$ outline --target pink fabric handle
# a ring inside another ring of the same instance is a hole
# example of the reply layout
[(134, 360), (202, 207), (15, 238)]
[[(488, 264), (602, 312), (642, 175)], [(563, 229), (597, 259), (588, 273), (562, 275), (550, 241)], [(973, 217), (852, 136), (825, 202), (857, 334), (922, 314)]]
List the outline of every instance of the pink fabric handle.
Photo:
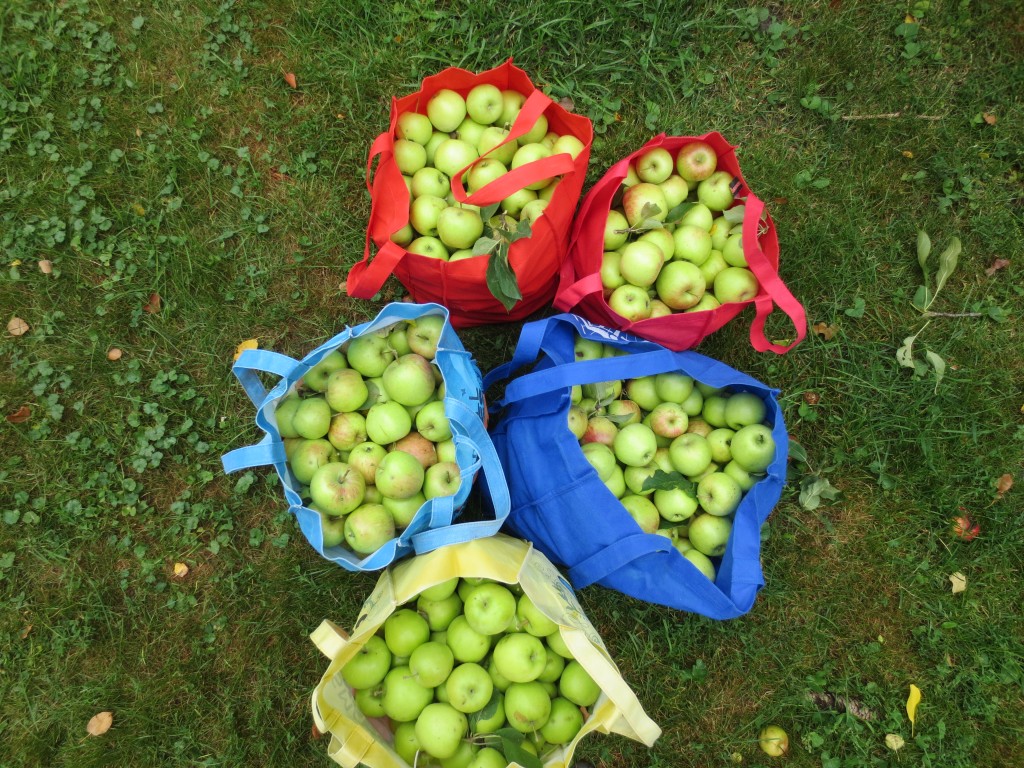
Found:
[[(743, 232), (743, 244), (749, 267), (757, 278), (761, 288), (755, 300), (755, 316), (751, 324), (750, 335), (752, 345), (758, 352), (771, 351), (781, 355), (801, 342), (806, 337), (806, 318), (804, 308), (785, 285), (761, 248), (758, 239), (758, 228), (764, 208), (764, 203), (751, 192), (746, 199)], [(796, 331), (796, 338), (788, 345), (779, 345), (769, 341), (764, 332), (766, 321), (773, 310), (773, 304), (789, 317)]]

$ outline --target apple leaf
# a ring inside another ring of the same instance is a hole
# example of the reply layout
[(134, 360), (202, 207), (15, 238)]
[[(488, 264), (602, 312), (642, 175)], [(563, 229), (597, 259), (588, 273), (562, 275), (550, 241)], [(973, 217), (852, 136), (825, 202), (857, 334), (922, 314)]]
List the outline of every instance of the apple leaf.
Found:
[(472, 253), (474, 256), (487, 255), (493, 253), (498, 245), (499, 241), (489, 237), (484, 236), (477, 239), (472, 248)]
[(496, 203), (485, 207), (480, 210), (480, 215), (483, 221), (489, 221), (498, 211), (500, 203)]
[(812, 511), (820, 505), (822, 499), (831, 501), (837, 499), (841, 492), (836, 488), (825, 478), (817, 476), (808, 476), (803, 479), (799, 496), (799, 503), (805, 510)]
[(912, 368), (916, 368), (913, 358), (913, 346), (918, 334), (904, 338), (903, 343), (896, 353), (896, 359), (902, 367)]
[(526, 735), (512, 728), (502, 728), (495, 733), (500, 737), (502, 746), (501, 751), (510, 763), (514, 762), (526, 768), (542, 768), (543, 764), (539, 758), (522, 747)]
[(789, 443), (789, 457), (795, 462), (807, 464), (808, 462), (808, 455), (805, 448), (800, 443), (790, 440)]
[(919, 285), (916, 291), (912, 303), (914, 307), (922, 311), (926, 310), (930, 302), (931, 296), (927, 285)]
[(946, 369), (946, 364), (943, 358), (936, 353), (930, 350), (926, 350), (925, 357), (932, 366), (935, 372), (936, 378), (935, 392), (936, 394)]
[(511, 243), (521, 239), (527, 239), (531, 237), (532, 233), (532, 228), (530, 220), (526, 218), (519, 221), (514, 232), (510, 234), (509, 241)]
[(641, 221), (645, 221), (649, 219), (655, 219), (662, 212), (660, 207), (653, 203), (645, 203), (641, 209), (640, 214)]
[(955, 271), (962, 248), (961, 242), (959, 238), (954, 237), (948, 246), (939, 257), (939, 265), (935, 295), (937, 296), (950, 276)]
[(482, 709), (469, 715), (469, 723), (472, 731), (476, 731), (476, 726), (479, 722), (488, 720), (495, 715), (502, 697), (499, 691), (494, 690), (488, 704)]
[(664, 222), (652, 217), (653, 218), (644, 218), (639, 224), (627, 231), (634, 232), (645, 232), (651, 230), (660, 228), (664, 226)]
[(509, 263), (508, 254), (508, 244), (499, 242), (497, 250), (488, 261), (486, 271), (486, 282), (491, 293), (509, 311), (522, 297), (518, 284), (516, 276)]
[(650, 476), (645, 479), (641, 491), (662, 490), (668, 490), (681, 489), (692, 495), (696, 496), (696, 484), (677, 471), (669, 472), (659, 469)]
[(683, 202), (671, 209), (668, 213), (665, 220), (665, 224), (673, 223), (679, 221), (686, 213), (697, 205), (697, 203), (691, 202)]
[(722, 215), (726, 222), (732, 225), (739, 224), (743, 222), (745, 215), (745, 205), (738, 205), (723, 212)]
[(926, 282), (928, 278), (927, 262), (931, 249), (931, 242), (927, 233), (923, 230), (919, 230), (917, 240), (917, 256), (920, 267), (924, 275)]

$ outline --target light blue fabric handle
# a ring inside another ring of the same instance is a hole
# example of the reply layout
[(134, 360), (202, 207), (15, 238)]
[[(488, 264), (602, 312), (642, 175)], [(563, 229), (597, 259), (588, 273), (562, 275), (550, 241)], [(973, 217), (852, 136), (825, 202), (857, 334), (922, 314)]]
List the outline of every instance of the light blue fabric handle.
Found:
[(460, 543), (495, 534), (501, 528), (511, 509), (511, 498), (504, 472), (496, 451), (479, 415), (462, 402), (453, 401), (447, 404), (450, 410), (449, 419), (457, 422), (475, 445), (476, 454), (480, 457), (481, 467), (487, 479), (487, 484), (495, 514), (495, 519), (452, 524), (425, 531), (412, 537), (412, 542), (417, 555), (451, 544)]
[(268, 434), (258, 443), (232, 450), (221, 457), (224, 472), (229, 474), (239, 470), (262, 466), (274, 465), (285, 462), (284, 442), (274, 440), (272, 435)]
[(300, 363), (289, 356), (268, 350), (251, 349), (243, 351), (232, 367), (232, 371), (243, 387), (254, 405), (260, 406), (266, 397), (267, 391), (257, 375), (257, 371), (275, 374), (282, 378), (288, 378)]

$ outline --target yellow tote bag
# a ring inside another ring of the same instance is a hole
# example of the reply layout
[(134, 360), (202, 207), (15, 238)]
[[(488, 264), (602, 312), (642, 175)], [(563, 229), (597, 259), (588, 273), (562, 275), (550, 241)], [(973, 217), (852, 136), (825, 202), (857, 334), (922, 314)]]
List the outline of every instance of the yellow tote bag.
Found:
[(350, 637), (331, 621), (324, 621), (310, 637), (331, 663), (312, 695), (312, 712), (317, 729), (332, 736), (327, 754), (337, 763), (348, 768), (361, 764), (371, 768), (409, 768), (408, 764), (393, 750), (386, 720), (370, 720), (358, 709), (353, 694), (344, 681), (340, 671), (397, 607), (415, 598), (423, 590), (450, 579), (482, 577), (511, 584), (517, 583), (543, 613), (556, 622), (567, 647), (600, 687), (601, 694), (579, 733), (570, 744), (556, 749), (546, 757), (545, 768), (563, 768), (568, 765), (580, 739), (590, 732), (616, 733), (652, 746), (662, 730), (647, 716), (633, 691), (622, 677), (597, 632), (583, 612), (568, 582), (542, 553), (533, 549), (529, 543), (503, 535), (442, 547), (406, 561), (384, 572), (357, 618)]

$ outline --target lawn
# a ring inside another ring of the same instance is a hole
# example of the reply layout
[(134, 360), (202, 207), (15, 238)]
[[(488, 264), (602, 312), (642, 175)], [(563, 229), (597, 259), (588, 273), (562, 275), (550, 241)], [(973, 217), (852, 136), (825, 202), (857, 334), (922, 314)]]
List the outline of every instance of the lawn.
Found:
[[(808, 337), (784, 357), (750, 349), (750, 310), (701, 344), (700, 351), (779, 389), (790, 436), (802, 447), (761, 552), (766, 583), (749, 615), (721, 623), (588, 586), (578, 597), (662, 736), (651, 750), (618, 736), (591, 735), (577, 755), (602, 768), (750, 765), (978, 767), (1024, 765), (1024, 341), (1023, 31), (1018, 2), (970, 0), (643, 3), (637, 0), (482, 4), (252, 0), (131, 2), (7, 0), (0, 16), (0, 352), (0, 766), (325, 766), (327, 743), (313, 732), (308, 697), (327, 665), (307, 636), (325, 618), (350, 627), (377, 576), (346, 572), (321, 559), (301, 536), (270, 470), (224, 476), (219, 456), (259, 438), (252, 407), (229, 369), (243, 340), (296, 357), (405, 294), (393, 279), (372, 302), (349, 298), (342, 287), (349, 268), (362, 257), (369, 204), (363, 177), (370, 142), (388, 127), (390, 100), (446, 66), (486, 70), (512, 57), (552, 98), (568, 100), (596, 129), (587, 182), (658, 133), (695, 136), (715, 129), (736, 145), (747, 183), (767, 204), (779, 232), (782, 277), (807, 310)], [(913, 300), (925, 280), (916, 255), (920, 230), (932, 240), (931, 285), (940, 252), (959, 239), (959, 262), (925, 316)], [(504, 323), (459, 334), (484, 372), (509, 359), (521, 326)], [(793, 746), (786, 760), (767, 759), (757, 747), (757, 732), (771, 722), (786, 728)], [(102, 736), (87, 735), (89, 718), (108, 710), (114, 723)], [(981, 530), (971, 541), (955, 534), (953, 519), (966, 514)], [(923, 693), (913, 726), (905, 707), (911, 683)], [(768, 337), (787, 340), (793, 329), (773, 318)]]

